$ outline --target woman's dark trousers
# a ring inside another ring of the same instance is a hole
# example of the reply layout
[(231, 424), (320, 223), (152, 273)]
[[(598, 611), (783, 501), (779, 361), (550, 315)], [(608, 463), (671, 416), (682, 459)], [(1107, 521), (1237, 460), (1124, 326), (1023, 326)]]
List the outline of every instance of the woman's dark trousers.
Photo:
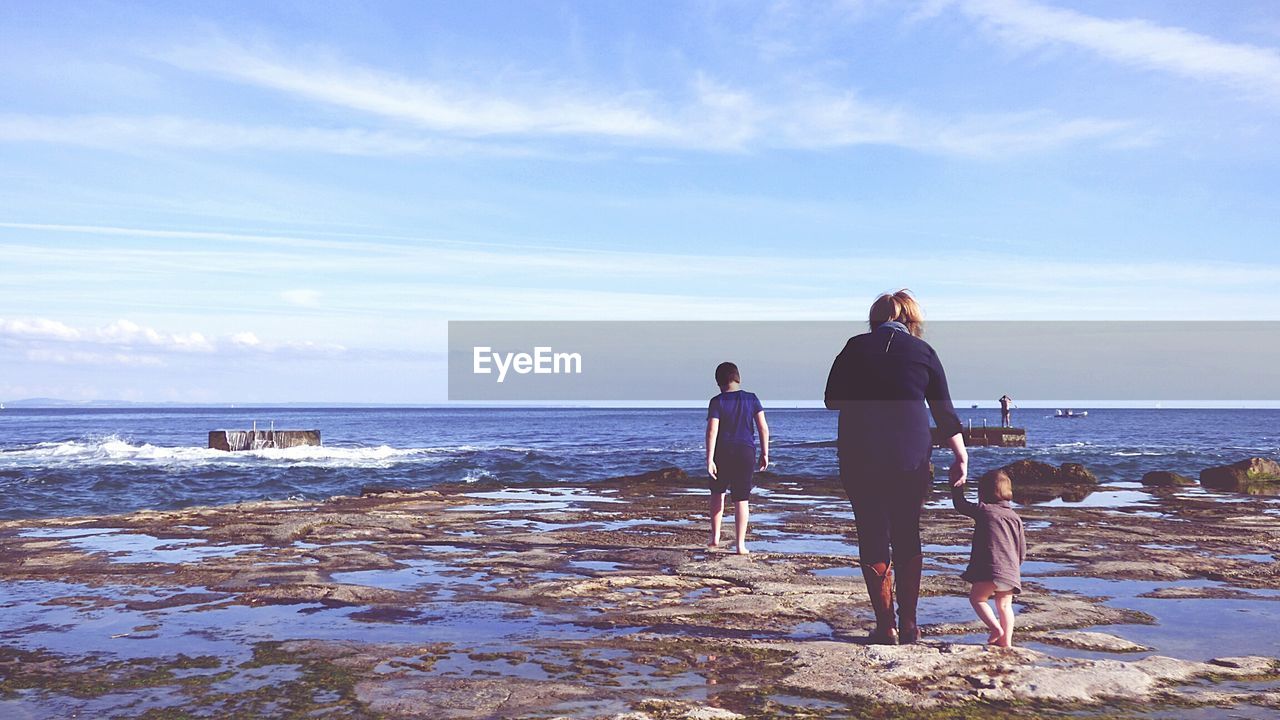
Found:
[[(851, 463), (841, 462), (841, 479), (854, 510), (858, 537), (860, 565), (870, 600), (876, 616), (876, 627), (870, 637), (871, 642), (878, 644), (915, 643), (919, 638), (916, 616), (922, 569), (922, 555), (920, 535), (920, 517), (932, 480), (929, 468), (907, 472), (873, 472), (862, 466), (848, 467)], [(898, 607), (896, 624), (894, 616), (895, 589)]]

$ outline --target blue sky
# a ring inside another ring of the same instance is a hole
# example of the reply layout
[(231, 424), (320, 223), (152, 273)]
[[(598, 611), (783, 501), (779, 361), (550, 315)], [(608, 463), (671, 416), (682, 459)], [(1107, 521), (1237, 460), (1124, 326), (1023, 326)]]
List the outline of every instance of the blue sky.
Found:
[(1273, 3), (980, 0), (849, 2), (324, 3), (82, 2), (5, 3), (0, 18), (0, 400), (37, 397), (205, 402), (346, 401), (423, 403), (444, 400), (444, 324), (451, 319), (859, 319), (877, 292), (907, 285), (935, 319), (1280, 319), (1280, 182), (1280, 9)]

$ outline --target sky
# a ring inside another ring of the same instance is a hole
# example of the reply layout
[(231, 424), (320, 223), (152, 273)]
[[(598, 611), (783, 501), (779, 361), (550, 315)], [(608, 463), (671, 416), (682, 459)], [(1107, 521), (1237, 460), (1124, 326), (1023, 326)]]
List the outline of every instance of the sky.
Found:
[(934, 320), (1280, 320), (1280, 7), (1273, 2), (1003, 0), (787, 2), (62, 2), (0, 3), (0, 402), (32, 397), (147, 402), (320, 402), (432, 403), (446, 400), (446, 327), (449, 320), (850, 320), (852, 335), (876, 293), (909, 286)]

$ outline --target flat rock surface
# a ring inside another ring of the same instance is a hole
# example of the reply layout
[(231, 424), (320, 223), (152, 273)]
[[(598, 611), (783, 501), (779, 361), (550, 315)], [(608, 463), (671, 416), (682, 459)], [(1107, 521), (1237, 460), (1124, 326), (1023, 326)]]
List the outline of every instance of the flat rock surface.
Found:
[[(1011, 717), (1030, 704), (1042, 712), (1105, 716), (1114, 706), (1271, 708), (1278, 693), (1275, 643), (1237, 623), (1279, 606), (1280, 517), (1264, 497), (1222, 502), (1213, 496), (1153, 489), (1141, 509), (1035, 504), (1018, 509), (1028, 526), (1029, 559), (1018, 604), (1018, 648), (988, 648), (958, 576), (967, 558), (972, 522), (939, 503), (925, 511), (926, 559), (920, 613), (925, 642), (892, 648), (863, 644), (873, 620), (856, 563), (856, 538), (845, 498), (830, 485), (769, 475), (754, 500), (749, 556), (706, 547), (705, 491), (676, 472), (653, 472), (581, 487), (472, 484), (308, 502), (282, 501), (0, 524), (0, 711), (14, 717), (204, 717), (449, 718), (536, 717), (657, 719), (859, 715), (917, 717), (975, 706), (991, 717)], [(1203, 647), (1184, 639), (1189, 632), (1204, 632)]]

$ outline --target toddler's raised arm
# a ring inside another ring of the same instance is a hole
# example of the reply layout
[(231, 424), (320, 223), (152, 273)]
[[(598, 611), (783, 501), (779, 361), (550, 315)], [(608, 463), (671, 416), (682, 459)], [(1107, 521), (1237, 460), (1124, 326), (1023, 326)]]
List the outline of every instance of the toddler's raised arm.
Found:
[(978, 515), (978, 507), (967, 499), (964, 493), (964, 486), (953, 486), (951, 489), (951, 496), (955, 510), (963, 514), (972, 518), (977, 519)]

